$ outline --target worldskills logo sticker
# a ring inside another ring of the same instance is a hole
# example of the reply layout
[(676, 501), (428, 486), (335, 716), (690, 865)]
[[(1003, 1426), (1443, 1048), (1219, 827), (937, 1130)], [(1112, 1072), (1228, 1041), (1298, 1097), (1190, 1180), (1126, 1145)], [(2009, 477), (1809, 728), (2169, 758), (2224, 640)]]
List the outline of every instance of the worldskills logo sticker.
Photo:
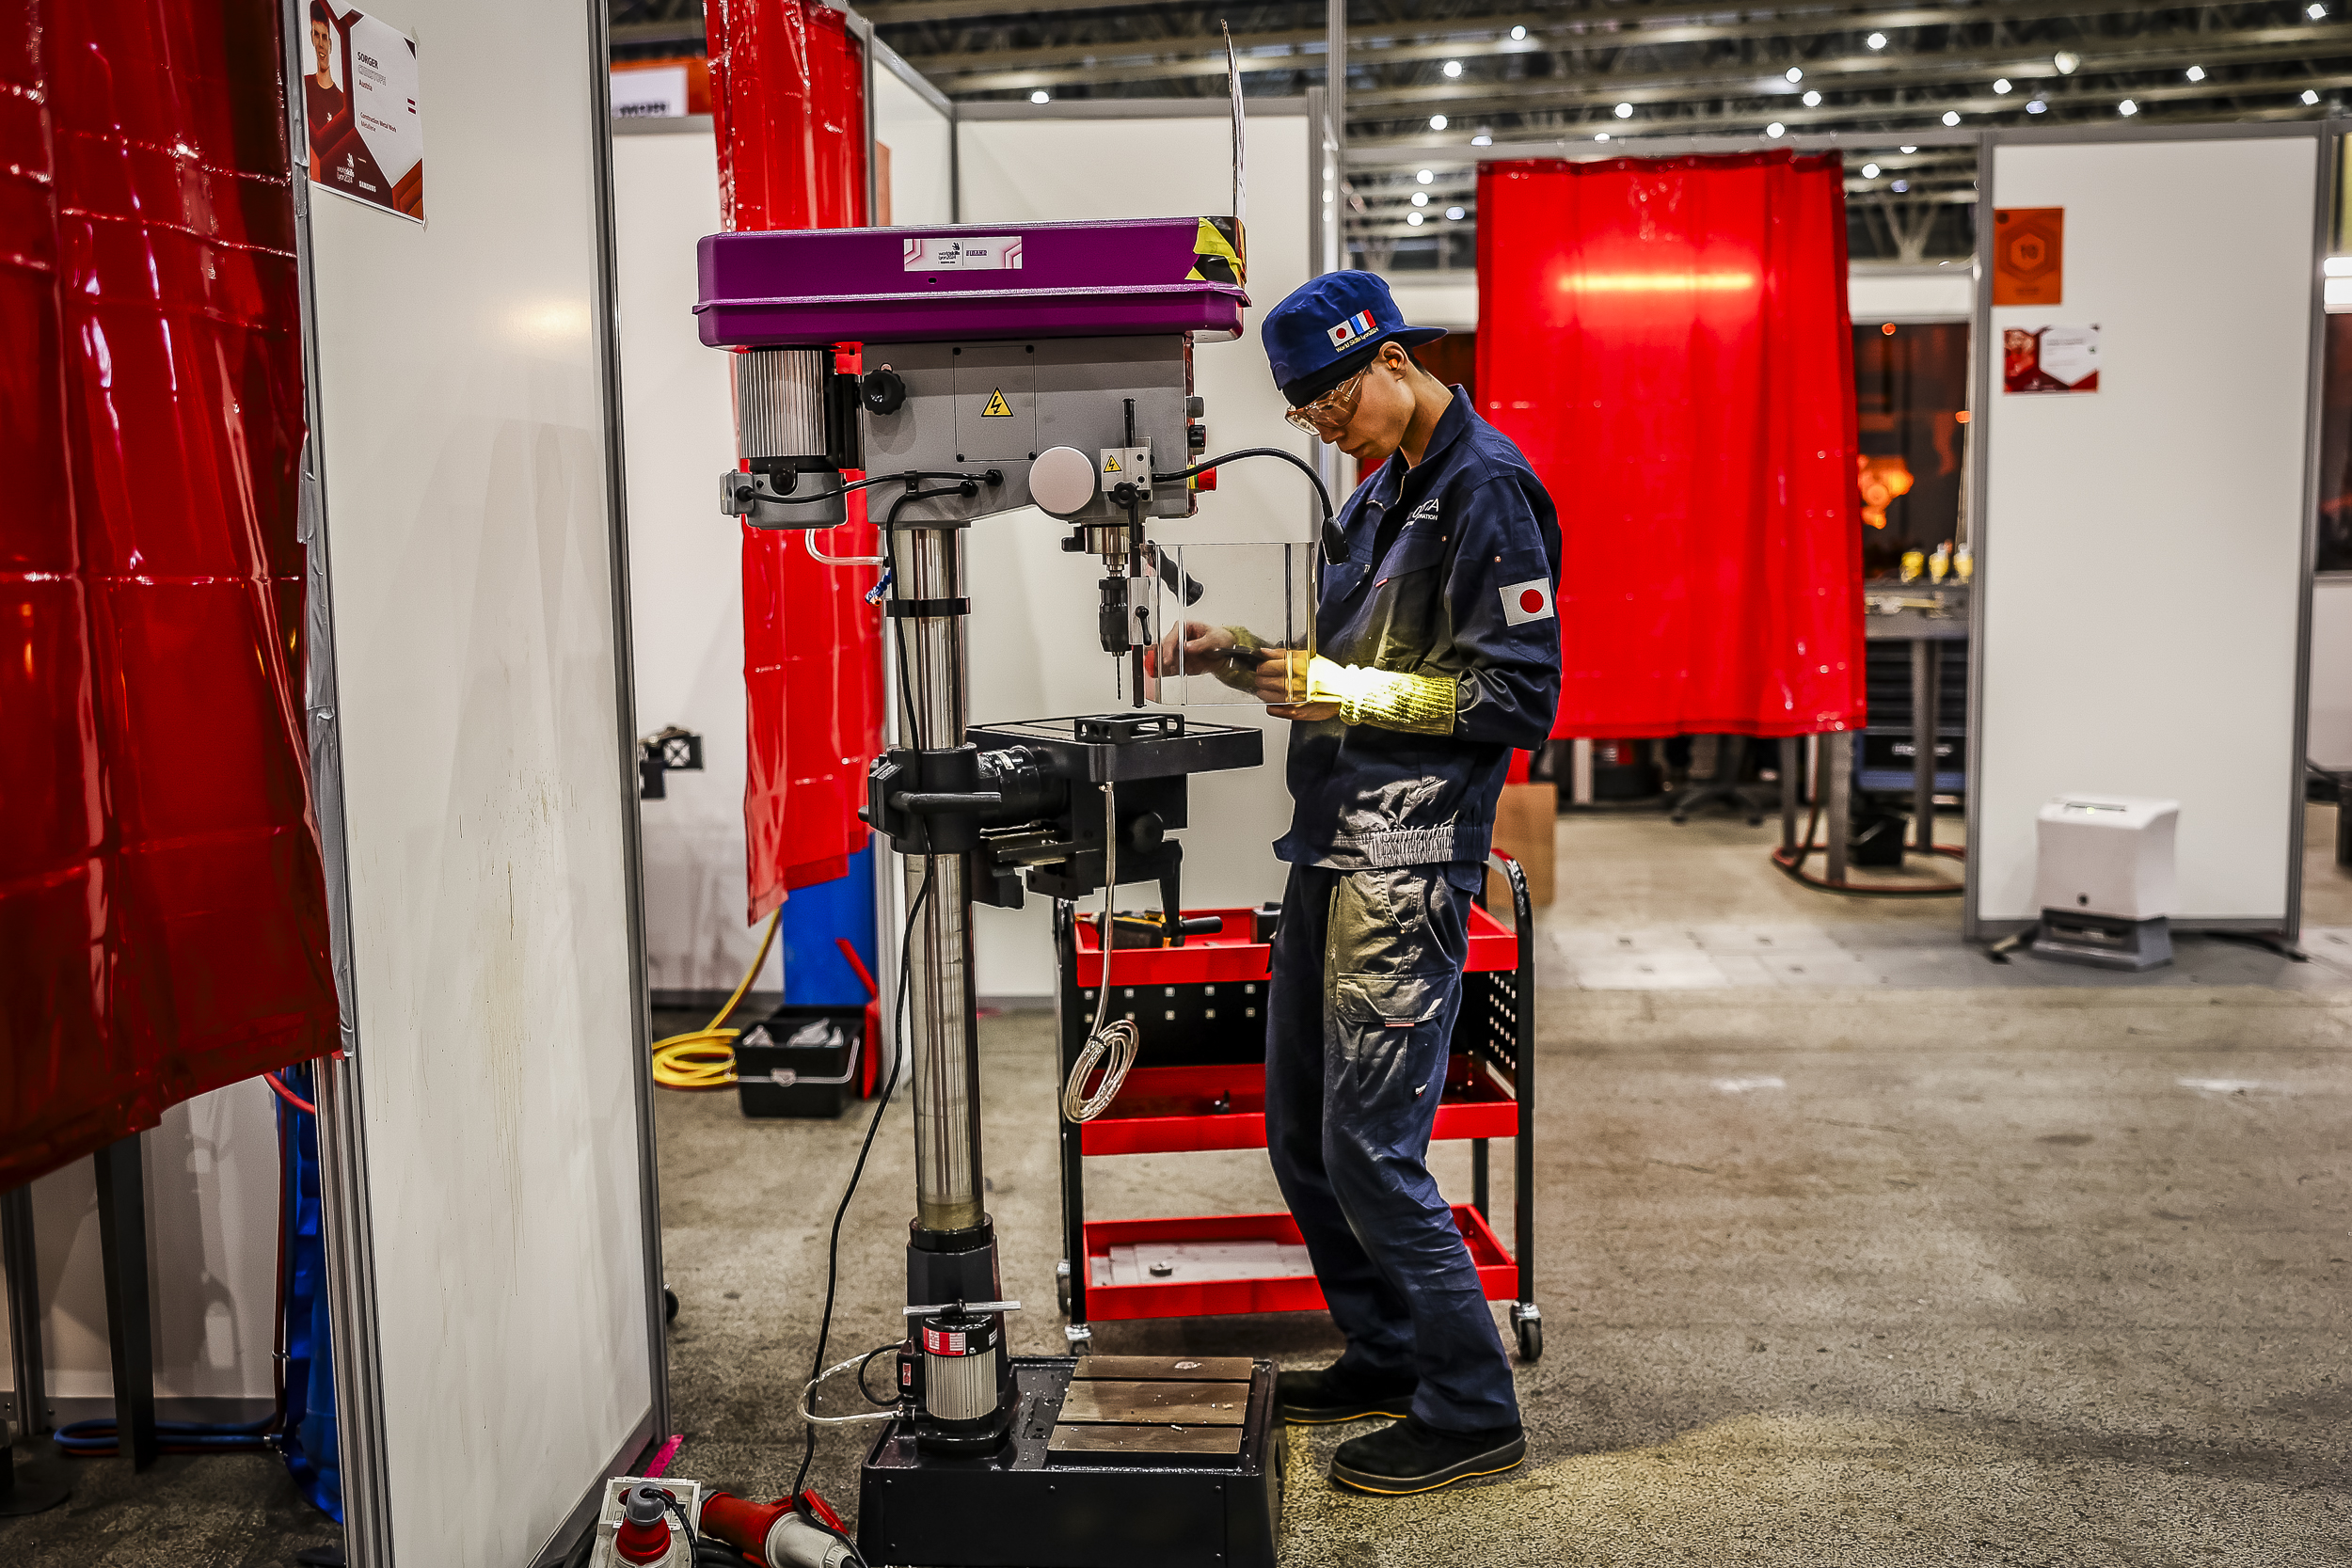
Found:
[(1359, 313), (1330, 327), (1327, 334), (1333, 347), (1343, 347), (1373, 332), (1375, 325), (1373, 315), (1369, 310)]

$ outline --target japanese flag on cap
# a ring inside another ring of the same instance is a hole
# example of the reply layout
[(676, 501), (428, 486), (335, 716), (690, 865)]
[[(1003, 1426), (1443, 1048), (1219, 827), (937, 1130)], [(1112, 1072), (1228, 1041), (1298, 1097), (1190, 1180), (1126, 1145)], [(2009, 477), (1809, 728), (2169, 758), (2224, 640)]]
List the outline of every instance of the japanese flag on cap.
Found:
[(1547, 579), (1541, 578), (1519, 583), (1504, 585), (1499, 590), (1507, 625), (1517, 626), (1534, 621), (1554, 618), (1555, 612), (1551, 586)]

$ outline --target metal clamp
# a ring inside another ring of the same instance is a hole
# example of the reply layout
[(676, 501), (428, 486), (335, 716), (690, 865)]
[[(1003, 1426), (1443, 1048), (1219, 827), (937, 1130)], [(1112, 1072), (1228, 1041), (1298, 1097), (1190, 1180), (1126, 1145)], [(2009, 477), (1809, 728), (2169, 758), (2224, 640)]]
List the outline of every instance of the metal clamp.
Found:
[(902, 1315), (909, 1318), (931, 1315), (955, 1313), (969, 1316), (1020, 1310), (1023, 1305), (1017, 1301), (957, 1303), (924, 1306), (908, 1306), (902, 1309)]

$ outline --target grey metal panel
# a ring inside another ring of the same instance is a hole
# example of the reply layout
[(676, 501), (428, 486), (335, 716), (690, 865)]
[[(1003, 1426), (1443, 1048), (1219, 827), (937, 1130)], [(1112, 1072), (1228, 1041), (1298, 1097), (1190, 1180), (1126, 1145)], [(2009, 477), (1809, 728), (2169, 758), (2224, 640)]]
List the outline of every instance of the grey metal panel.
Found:
[[(1048, 339), (997, 342), (895, 344), (868, 359), (893, 369), (906, 382), (907, 401), (893, 416), (864, 415), (868, 475), (917, 470), (930, 474), (998, 470), (1004, 480), (970, 500), (953, 495), (914, 502), (900, 513), (903, 521), (933, 521), (986, 516), (1028, 505), (1029, 454), (1050, 446), (1070, 445), (1094, 460), (1104, 448), (1124, 446), (1123, 399), (1136, 400), (1136, 436), (1152, 446), (1155, 467), (1168, 473), (1185, 466), (1184, 401), (1189, 389), (1183, 341), (1172, 338)], [(999, 389), (1015, 412), (1003, 425), (1026, 428), (1033, 445), (1015, 446), (992, 438), (983, 451), (962, 446), (962, 432), (992, 429), (999, 420), (980, 418), (979, 409)], [(1187, 516), (1190, 498), (1181, 485), (1157, 487), (1147, 516)], [(868, 504), (877, 517), (886, 515), (901, 492), (894, 484), (876, 484)], [(977, 356), (999, 368), (976, 376), (956, 367), (965, 356)], [(1085, 516), (1111, 521), (1116, 509), (1100, 499)]]
[(329, 922), (330, 952), (339, 1000), (342, 1057), (320, 1064), (314, 1082), (321, 1166), (322, 1218), (347, 1559), (357, 1568), (389, 1568), (392, 1551), (368, 1181), (351, 913), (350, 858), (345, 830), (343, 774), (338, 719), (331, 564), (326, 503), (313, 241), (306, 165), (302, 44), (307, 38), (307, 8), (298, 0), (281, 0), (282, 29), (288, 55), (287, 113), (301, 315), (307, 434), (303, 452), (298, 532), (306, 556), (305, 704), (313, 811), (318, 828)]
[(617, 118), (610, 117), (612, 133), (616, 135), (645, 135), (681, 134), (713, 134), (715, 130), (715, 116), (708, 114), (690, 114), (681, 116), (632, 117)]
[[(1981, 800), (1975, 783), (1980, 777), (1983, 746), (1984, 607), (1990, 578), (1983, 515), (1989, 464), (1988, 442), (1979, 438), (1977, 421), (1989, 404), (1992, 366), (1996, 356), (1983, 350), (1991, 332), (1992, 224), (1981, 221), (1977, 227), (1975, 272), (1977, 284), (1971, 335), (1971, 427), (1966, 443), (1967, 486), (1963, 521), (1974, 562), (1968, 643), (1965, 829), (1969, 845), (1979, 843)], [(1978, 915), (1979, 867), (1973, 854), (1963, 862), (1963, 934), (1966, 940), (1995, 940), (2006, 932), (1989, 933)], [(1990, 197), (1989, 153), (1992, 144), (1990, 134), (1979, 134), (1979, 193)]]
[(1698, 153), (1740, 152), (1785, 149), (1801, 152), (1899, 147), (1962, 147), (1975, 144), (1987, 133), (1963, 130), (1795, 135), (1766, 142), (1753, 135), (1630, 136), (1598, 143), (1587, 135), (1572, 139), (1513, 142), (1484, 147), (1467, 146), (1362, 149), (1348, 154), (1349, 166), (1365, 168), (1412, 167), (1544, 157), (1576, 160), (1599, 160), (1631, 156), (1678, 156)]
[[(647, 1419), (655, 1435), (670, 1430), (664, 1275), (657, 1138), (650, 1069), (651, 1022), (645, 928), (629, 563), (616, 245), (616, 211), (610, 96), (610, 11), (605, 0), (584, 0), (590, 37), (590, 114), (585, 129), (591, 143), (596, 221), (596, 254), (593, 329), (599, 344), (603, 399), (613, 656), (618, 739), (615, 786), (619, 793), (630, 1001), (631, 1045), (641, 1171), (641, 1213), (651, 1408)], [(613, 1458), (605, 1475), (621, 1474), (644, 1444), (637, 1442)], [(871, 91), (867, 89), (867, 168), (872, 179)], [(588, 1492), (591, 1513), (601, 1491), (600, 1483)]]
[(2308, 383), (2302, 551), (2296, 660), (2296, 689), (2290, 776), (2290, 842), (2284, 937), (2292, 942), (2300, 933), (2306, 813), (2303, 808), (2309, 741), (2314, 572), (2317, 542), (2317, 515), (2322, 485), (2320, 471), (2327, 326), (2324, 271), (2335, 230), (2333, 208), (2345, 121), (2329, 119), (2314, 127), (2318, 147)]
[[(1215, 98), (1056, 100), (1041, 105), (1020, 102), (985, 101), (959, 103), (956, 118), (968, 121), (1064, 119), (1089, 119), (1224, 118), (1231, 115), (1230, 102), (1222, 95)], [(1303, 100), (1294, 97), (1249, 99), (1250, 112), (1259, 115), (1284, 115), (1303, 113)]]

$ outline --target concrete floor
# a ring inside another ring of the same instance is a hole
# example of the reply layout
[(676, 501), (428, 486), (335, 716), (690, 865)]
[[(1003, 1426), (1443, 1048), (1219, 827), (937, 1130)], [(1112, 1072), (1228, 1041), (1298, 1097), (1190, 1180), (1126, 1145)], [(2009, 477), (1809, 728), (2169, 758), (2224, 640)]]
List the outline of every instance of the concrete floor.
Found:
[[(2318, 1564), (2352, 1561), (2352, 1371), (2345, 1286), (2352, 1270), (2352, 962), (2257, 965), (2223, 985), (2167, 975), (2090, 988), (2030, 959), (2002, 969), (1958, 946), (1955, 903), (1872, 904), (1795, 889), (1762, 863), (1770, 828), (1590, 817), (1562, 823), (1561, 903), (1543, 916), (1536, 1264), (1548, 1354), (1518, 1373), (1533, 1449), (1522, 1471), (1417, 1500), (1348, 1497), (1322, 1481), (1331, 1449), (1362, 1427), (1301, 1432), (1293, 1446), (1281, 1552), (1286, 1564)], [(864, 1131), (863, 1112), (829, 1124), (745, 1122), (729, 1096), (659, 1097), (668, 1274), (683, 1303), (671, 1342), (680, 1474), (769, 1496), (788, 1485), (803, 1448), (792, 1396), (809, 1368), (832, 1205)], [(93, 1465), (70, 1512), (0, 1525), (0, 1560), (12, 1564), (278, 1563), (328, 1533), (264, 1460), (170, 1460), (146, 1479)], [(988, 1167), (1019, 1352), (1058, 1350), (1053, 1050), (1046, 1018), (1011, 1013), (982, 1023)], [(1927, 954), (1920, 983), (1668, 983), (1592, 985), (1573, 958), (1590, 933), (1688, 930), (1806, 932), (1849, 954), (1889, 943)], [(913, 1171), (904, 1101), (888, 1110), (843, 1238), (832, 1361), (896, 1338)], [(1089, 1167), (1090, 1212), (1102, 1216), (1263, 1210), (1279, 1204), (1259, 1152), (1099, 1160)], [(1327, 1321), (1307, 1316), (1100, 1325), (1104, 1352), (1261, 1354), (1313, 1365), (1338, 1349)], [(2306, 922), (2352, 928), (2352, 883), (2326, 861), (2329, 814), (2318, 812)], [(866, 1428), (828, 1430), (811, 1481), (847, 1511)], [(1467, 1148), (1445, 1145), (1433, 1160), (1449, 1191), (1468, 1193)]]

